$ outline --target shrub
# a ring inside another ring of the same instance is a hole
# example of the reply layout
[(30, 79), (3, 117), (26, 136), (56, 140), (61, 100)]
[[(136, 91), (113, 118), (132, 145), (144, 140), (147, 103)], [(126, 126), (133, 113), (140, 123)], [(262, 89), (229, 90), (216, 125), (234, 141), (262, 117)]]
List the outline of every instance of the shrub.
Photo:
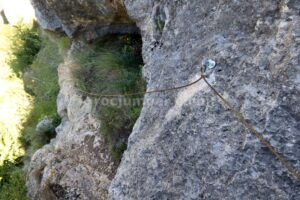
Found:
[[(52, 120), (53, 126), (57, 126), (60, 122), (60, 118), (57, 113), (56, 104), (56, 99), (59, 89), (58, 82), (57, 67), (63, 60), (63, 55), (68, 47), (68, 41), (64, 38), (59, 38), (56, 40), (51, 40), (43, 36), (36, 25), (25, 25), (20, 23), (16, 27), (4, 26), (0, 25), (0, 41), (3, 43), (0, 49), (0, 54), (10, 58), (7, 63), (0, 63), (2, 73), (0, 79), (6, 83), (2, 86), (5, 92), (0, 94), (1, 103), (5, 103), (6, 107), (10, 108), (8, 113), (0, 117), (0, 200), (21, 200), (26, 199), (25, 175), (23, 171), (24, 160), (22, 157), (29, 157), (38, 149), (51, 140), (55, 135), (55, 130), (50, 130), (41, 134), (37, 134), (36, 127), (40, 120), (47, 116)], [(24, 156), (24, 149), (27, 151)], [(29, 94), (25, 93), (24, 88)]]
[(21, 22), (15, 26), (16, 31), (13, 32), (16, 34), (12, 35), (11, 41), (12, 40), (12, 44), (11, 48), (12, 52), (12, 56), (8, 61), (8, 63), (11, 67), (14, 72), (19, 76), (21, 76), (21, 74), (25, 72), (25, 70), (29, 68), (33, 61), (36, 55), (39, 51), (42, 45), (41, 40), (37, 31), (38, 27), (36, 23), (34, 23), (30, 25), (26, 25)]
[[(74, 76), (77, 81), (77, 85), (83, 92), (92, 93), (108, 94), (115, 93), (144, 92), (145, 88), (145, 85), (141, 75), (141, 67), (143, 63), (141, 53), (141, 41), (140, 36), (134, 35), (109, 35), (100, 39), (90, 46), (85, 50), (78, 52), (76, 56), (81, 67), (74, 71)], [(127, 139), (132, 130), (134, 124), (140, 113), (141, 107), (143, 105), (130, 105), (104, 106), (99, 106), (99, 118), (101, 122), (101, 126), (100, 131), (110, 148), (111, 154), (116, 161), (120, 160), (123, 152), (126, 148), (127, 144)]]
[(22, 156), (25, 154), (19, 139), (22, 133), (22, 122), (28, 117), (28, 113), (30, 110), (31, 98), (24, 90), (24, 86), (21, 79), (15, 75), (8, 63), (4, 62), (7, 59), (18, 55), (13, 55), (12, 42), (20, 38), (13, 38), (13, 36), (19, 35), (18, 29), (7, 25), (0, 25), (0, 40), (1, 44), (0, 51), (0, 64), (1, 72), (0, 79), (1, 83), (0, 102), (2, 110), (2, 114), (0, 116), (0, 200), (21, 200), (26, 199), (25, 175), (22, 169)]
[(22, 164), (21, 159), (17, 159), (15, 162), (9, 161), (5, 161), (3, 165), (1, 166), (0, 167), (0, 200), (28, 200), (25, 182), (25, 176), (24, 172), (22, 168)]

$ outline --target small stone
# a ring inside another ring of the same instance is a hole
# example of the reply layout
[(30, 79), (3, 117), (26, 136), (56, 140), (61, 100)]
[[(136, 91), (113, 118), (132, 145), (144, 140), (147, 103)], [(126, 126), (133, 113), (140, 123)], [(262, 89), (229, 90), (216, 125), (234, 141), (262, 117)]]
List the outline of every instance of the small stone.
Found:
[(37, 133), (42, 134), (49, 132), (54, 130), (55, 127), (53, 126), (52, 121), (52, 120), (47, 117), (45, 117), (37, 124), (36, 129)]
[(293, 16), (289, 16), (287, 19), (287, 21), (293, 21)]
[(210, 59), (205, 59), (202, 61), (202, 65), (205, 66), (206, 69), (212, 69), (216, 66), (216, 62), (214, 60)]

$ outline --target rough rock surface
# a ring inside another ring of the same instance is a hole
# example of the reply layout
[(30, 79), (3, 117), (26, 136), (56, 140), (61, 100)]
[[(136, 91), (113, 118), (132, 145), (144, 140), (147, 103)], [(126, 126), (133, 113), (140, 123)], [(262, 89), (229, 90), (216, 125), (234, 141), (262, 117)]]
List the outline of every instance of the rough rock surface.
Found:
[[(29, 193), (32, 199), (107, 199), (105, 190), (110, 186), (109, 198), (118, 200), (137, 199), (229, 199), (246, 200), (251, 199), (300, 200), (300, 185), (282, 165), (223, 105), (203, 81), (193, 86), (174, 92), (146, 94), (142, 112), (129, 139), (128, 147), (112, 183), (114, 165), (105, 152), (105, 144), (97, 135), (99, 123), (92, 115), (92, 100), (78, 95), (70, 78), (73, 58), (69, 58), (59, 69), (61, 90), (58, 100), (59, 113), (63, 118), (63, 122), (59, 128), (57, 138), (34, 155), (29, 169), (28, 180)], [(238, 1), (220, 0), (124, 0), (128, 14), (140, 27), (143, 39), (144, 75), (148, 83), (148, 89), (172, 87), (188, 83), (198, 78), (202, 59), (209, 58), (217, 62), (217, 66), (209, 72), (208, 78), (212, 85), (240, 111), (244, 114), (247, 120), (300, 171), (300, 2), (296, 0), (242, 0)], [(111, 22), (110, 12), (99, 12), (95, 2), (109, 2), (107, 1), (71, 1), (53, 1), (32, 0), (43, 27), (53, 30), (62, 27), (70, 36), (79, 28), (84, 29), (92, 24), (101, 25)]]
[(69, 36), (73, 36), (74, 34), (82, 31), (87, 32), (94, 37), (104, 34), (108, 32), (118, 32), (122, 31), (129, 32), (135, 31), (135, 26), (133, 22), (129, 18), (126, 13), (122, 0), (90, 0), (86, 1), (78, 0), (31, 0), (32, 4), (35, 9), (36, 16), (39, 23), (43, 28), (54, 31), (61, 29), (65, 31)]
[[(256, 129), (300, 171), (300, 1), (296, 0), (286, 1), (282, 0), (242, 0), (238, 1), (218, 0), (176, 0), (172, 1), (142, 0), (126, 0), (125, 5), (131, 18), (136, 21), (141, 30), (143, 39), (144, 74), (148, 83), (148, 89), (172, 87), (190, 82), (199, 76), (199, 67), (203, 58), (210, 58), (216, 61), (217, 67), (210, 72), (209, 80), (213, 86), (237, 108)], [(142, 113), (129, 139), (129, 144), (110, 188), (110, 199), (120, 200), (125, 199), (239, 199), (300, 200), (300, 185), (273, 155), (227, 110), (203, 81), (195, 85), (180, 91), (146, 95)]]
[(72, 53), (74, 45), (64, 63), (59, 66), (59, 82), (61, 89), (57, 101), (59, 114), (62, 118), (62, 122), (60, 126), (56, 128), (57, 133), (57, 137), (51, 141), (51, 143), (45, 146), (34, 154), (29, 167), (27, 180), (28, 192), (31, 199), (44, 200), (59, 200), (66, 199), (70, 200), (81, 199), (87, 200), (98, 199), (107, 199), (107, 194), (108, 188), (116, 170), (116, 165), (112, 160), (109, 154), (107, 146), (100, 136), (99, 131), (100, 122), (96, 118), (93, 112), (93, 107), (94, 103), (90, 98), (80, 95), (76, 89), (72, 77), (72, 70), (79, 65), (73, 62)]

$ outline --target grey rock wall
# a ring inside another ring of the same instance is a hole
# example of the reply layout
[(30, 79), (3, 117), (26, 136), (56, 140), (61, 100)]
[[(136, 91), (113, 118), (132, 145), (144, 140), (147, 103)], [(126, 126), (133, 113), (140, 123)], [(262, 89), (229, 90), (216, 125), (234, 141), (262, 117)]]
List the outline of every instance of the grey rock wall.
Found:
[[(140, 199), (151, 200), (169, 199), (250, 200), (254, 199), (271, 200), (300, 200), (300, 183), (283, 166), (232, 114), (213, 93), (203, 81), (192, 86), (175, 92), (146, 94), (142, 112), (129, 139), (128, 148), (114, 178), (115, 166), (105, 151), (105, 143), (98, 134), (100, 122), (95, 119), (91, 108), (93, 104), (92, 99), (84, 97), (78, 93), (70, 75), (74, 65), (71, 54), (59, 70), (61, 90), (58, 100), (59, 113), (64, 120), (58, 129), (58, 137), (34, 154), (30, 165), (27, 184), (31, 199), (110, 199), (123, 200)], [(209, 72), (208, 81), (239, 110), (254, 127), (300, 171), (300, 2), (296, 0), (242, 0), (238, 1), (220, 0), (125, 0), (126, 15), (121, 1), (80, 1), (32, 0), (39, 22), (44, 28), (52, 30), (63, 29), (68, 35), (73, 36), (79, 33), (95, 35), (95, 30), (100, 30), (101, 34), (118, 30), (131, 30), (131, 24), (136, 23), (140, 29), (143, 38), (144, 76), (148, 83), (147, 89), (166, 88), (185, 84), (199, 78), (202, 59), (209, 58), (217, 62), (217, 66)]]
[[(31, 0), (32, 5), (35, 9), (36, 16), (39, 23), (43, 28), (54, 31), (59, 30), (63, 30), (69, 36), (73, 36), (79, 32), (90, 32), (90, 35), (101, 34), (109, 32), (118, 32), (123, 30), (125, 25), (132, 28), (128, 30), (131, 31), (135, 27), (134, 23), (129, 18), (126, 13), (122, 0), (90, 0), (86, 1), (78, 0)], [(104, 26), (106, 29), (102, 30)], [(99, 30), (97, 33), (95, 29)], [(102, 32), (98, 33), (100, 29)]]
[[(205, 58), (211, 58), (217, 62), (217, 67), (213, 69), (208, 78), (211, 84), (239, 110), (254, 127), (300, 171), (300, 33), (299, 1), (255, 0), (230, 1), (224, 0), (188, 0), (160, 1), (126, 0), (125, 5), (131, 18), (135, 20), (140, 28), (143, 36), (144, 74), (148, 82), (148, 89), (172, 87), (196, 80), (199, 75), (201, 61)], [(241, 124), (204, 83), (200, 83), (180, 91), (146, 95), (142, 113), (129, 139), (129, 144), (117, 173), (110, 187), (110, 199), (122, 200), (133, 199), (209, 199), (248, 200), (252, 199), (277, 200), (300, 200), (300, 184), (266, 148)]]

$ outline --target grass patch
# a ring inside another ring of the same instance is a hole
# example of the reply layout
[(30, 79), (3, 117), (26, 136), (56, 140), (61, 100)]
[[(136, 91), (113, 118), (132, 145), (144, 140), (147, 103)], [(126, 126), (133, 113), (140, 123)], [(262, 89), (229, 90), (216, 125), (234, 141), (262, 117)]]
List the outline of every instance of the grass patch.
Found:
[(63, 61), (63, 57), (60, 53), (60, 49), (57, 43), (55, 43), (45, 37), (41, 40), (43, 40), (42, 48), (38, 54), (29, 69), (24, 73), (23, 78), (26, 91), (34, 97), (33, 108), (29, 116), (23, 126), (24, 126), (23, 134), (21, 140), (23, 144), (26, 148), (30, 147), (33, 152), (38, 149), (51, 140), (55, 135), (54, 129), (52, 132), (47, 132), (43, 134), (38, 134), (36, 131), (36, 124), (44, 118), (48, 117), (53, 120), (53, 125), (56, 126), (60, 123), (60, 119), (57, 113), (56, 100), (59, 90), (57, 68), (59, 64)]
[(58, 43), (59, 53), (60, 55), (64, 55), (70, 47), (71, 45), (71, 40), (66, 36), (61, 36), (58, 38), (57, 45)]
[[(141, 52), (141, 39), (139, 35), (109, 35), (100, 39), (85, 49), (77, 53), (76, 57), (77, 57), (81, 67), (74, 71), (74, 77), (76, 78), (78, 87), (82, 90), (89, 93), (104, 93), (108, 94), (115, 93), (144, 92), (145, 88), (145, 84), (142, 78), (141, 71), (143, 63)], [(123, 153), (127, 145), (127, 139), (132, 130), (132, 128), (140, 113), (142, 105), (129, 103), (125, 105), (117, 105), (99, 106), (99, 118), (101, 122), (101, 133), (109, 145), (112, 157), (118, 162), (121, 158)], [(128, 103), (131, 99), (127, 99)]]

